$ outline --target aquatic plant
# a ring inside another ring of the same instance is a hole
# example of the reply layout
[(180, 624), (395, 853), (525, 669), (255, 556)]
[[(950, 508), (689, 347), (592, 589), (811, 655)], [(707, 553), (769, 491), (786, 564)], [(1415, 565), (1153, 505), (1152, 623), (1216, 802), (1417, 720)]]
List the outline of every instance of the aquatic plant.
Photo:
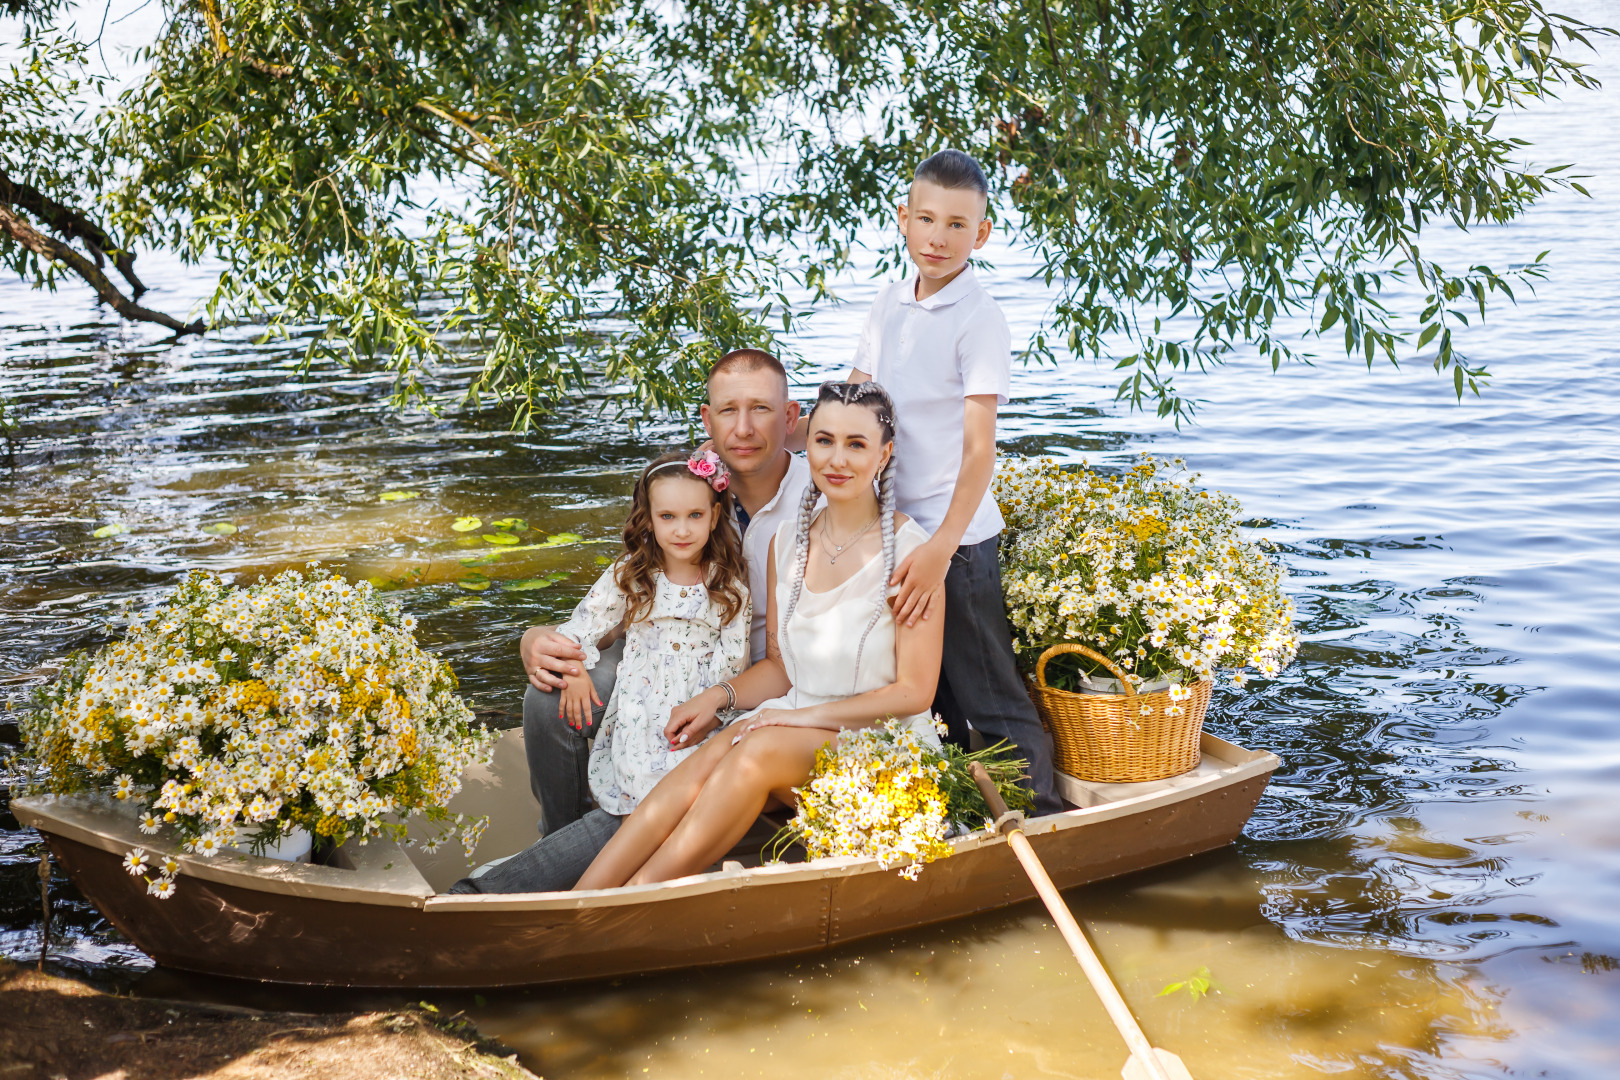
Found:
[[(468, 765), (487, 760), (494, 735), (476, 724), (448, 665), (420, 648), (413, 635), (415, 619), (378, 599), (372, 587), (313, 569), (308, 575), (292, 570), (245, 587), (227, 586), (216, 574), (192, 571), (151, 615), (132, 620), (123, 639), (70, 658), (55, 683), (41, 690), (20, 728), (39, 769), (38, 786), (53, 793), (102, 792), (138, 807), (141, 832), (154, 836), (167, 827), (185, 851), (209, 857), (242, 842), (260, 851), (301, 828), (328, 845), (383, 835), (404, 839), (407, 820), (416, 813), (444, 827), (425, 847), (458, 832), (470, 858), (487, 822), (444, 810)], [(145, 879), (153, 896), (171, 896), (179, 863), (136, 849), (126, 857), (126, 870)]]
[[(1285, 569), (1242, 533), (1240, 505), (1232, 497), (1199, 489), (1182, 463), (1143, 455), (1134, 467), (1119, 476), (1066, 467), (1050, 458), (1002, 462), (994, 489), (1008, 527), (1001, 550), (1003, 587), (1016, 644), (1027, 665), (1054, 642), (1073, 642), (1091, 646), (1111, 657), (1137, 687), (1154, 678), (1170, 678), (1173, 703), (1191, 692), (1182, 684), (1207, 679), (1226, 668), (1241, 686), (1249, 668), (1271, 677), (1292, 661), (1298, 646), (1291, 601), (1281, 587)], [(1048, 682), (1063, 687), (1055, 664), (1048, 667)]]

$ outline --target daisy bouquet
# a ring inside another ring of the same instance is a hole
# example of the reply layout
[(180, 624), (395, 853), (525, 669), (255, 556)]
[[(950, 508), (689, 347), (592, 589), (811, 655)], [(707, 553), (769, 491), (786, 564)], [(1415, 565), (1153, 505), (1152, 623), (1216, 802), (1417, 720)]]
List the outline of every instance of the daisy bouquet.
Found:
[(954, 829), (968, 830), (989, 824), (989, 811), (968, 770), (974, 761), (984, 764), (1012, 808), (1032, 809), (1030, 794), (1018, 782), (1026, 763), (1011, 758), (1000, 745), (970, 754), (948, 745), (941, 751), (924, 744), (910, 728), (890, 718), (881, 725), (842, 732), (837, 740), (819, 749), (810, 781), (799, 789), (797, 813), (768, 845), (768, 855), (778, 858), (794, 843), (802, 844), (810, 858), (845, 856), (874, 858), (886, 866), (904, 863), (899, 875), (915, 881), (926, 863), (952, 854), (946, 839)]
[[(1250, 669), (1271, 677), (1292, 661), (1297, 649), (1293, 604), (1281, 587), (1286, 570), (1243, 534), (1241, 506), (1230, 496), (1201, 490), (1181, 462), (1144, 456), (1123, 476), (1066, 468), (1049, 458), (1002, 464), (994, 488), (1009, 530), (1002, 546), (1002, 580), (1016, 645), (1029, 664), (1046, 646), (1063, 641), (1089, 645), (1116, 661), (1136, 688), (1151, 680), (1169, 680), (1172, 701), (1191, 693), (1184, 684), (1209, 679), (1224, 669), (1242, 686)], [(1048, 668), (1050, 683), (1064, 689), (1056, 662)]]
[[(213, 574), (193, 571), (150, 616), (132, 621), (123, 639), (69, 659), (55, 684), (41, 691), (22, 731), (41, 772), (38, 784), (52, 793), (101, 792), (136, 805), (145, 834), (169, 828), (185, 851), (207, 856), (241, 840), (260, 851), (300, 828), (331, 845), (384, 834), (403, 839), (410, 814), (444, 824), (440, 839), (458, 833), (470, 857), (487, 822), (445, 811), (466, 767), (488, 759), (493, 735), (476, 725), (447, 664), (422, 650), (413, 637), (414, 619), (381, 602), (370, 586), (311, 568), (309, 575), (290, 570), (247, 587), (230, 587)], [(145, 879), (153, 896), (171, 896), (178, 865), (172, 858), (154, 863), (138, 848), (126, 857), (126, 870)]]

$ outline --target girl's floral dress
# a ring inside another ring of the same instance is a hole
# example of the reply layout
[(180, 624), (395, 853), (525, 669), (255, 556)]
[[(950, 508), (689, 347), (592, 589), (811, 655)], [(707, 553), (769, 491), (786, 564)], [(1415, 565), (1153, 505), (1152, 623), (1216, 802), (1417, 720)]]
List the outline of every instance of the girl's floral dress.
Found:
[[(629, 815), (664, 775), (674, 768), (697, 744), (672, 752), (663, 734), (672, 708), (706, 689), (739, 674), (748, 663), (752, 607), (747, 603), (732, 621), (722, 625), (722, 605), (711, 600), (704, 585), (675, 585), (659, 572), (654, 603), (649, 613), (625, 630), (625, 651), (589, 757), (588, 774), (591, 790), (600, 808), (615, 815)], [(614, 579), (615, 566), (606, 569), (558, 632), (578, 642), (585, 654), (585, 668), (593, 668), (601, 659), (595, 643), (619, 626), (627, 612), (627, 601)]]

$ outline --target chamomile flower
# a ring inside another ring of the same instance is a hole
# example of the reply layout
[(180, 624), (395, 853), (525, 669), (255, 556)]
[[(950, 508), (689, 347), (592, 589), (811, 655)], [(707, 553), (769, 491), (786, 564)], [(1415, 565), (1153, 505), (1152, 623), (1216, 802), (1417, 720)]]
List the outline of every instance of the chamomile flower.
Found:
[(123, 860), (124, 869), (133, 876), (139, 876), (144, 874), (148, 867), (148, 854), (142, 849), (134, 849), (125, 856)]
[[(493, 736), (476, 726), (447, 665), (421, 650), (411, 633), (414, 623), (380, 601), (369, 588), (353, 588), (333, 574), (288, 571), (253, 585), (233, 588), (207, 572), (189, 574), (151, 618), (130, 622), (122, 640), (70, 660), (46, 695), (46, 707), (23, 721), (28, 746), (52, 748), (42, 755), (49, 790), (76, 791), (88, 777), (95, 788), (137, 803), (141, 831), (151, 835), (169, 824), (184, 850), (209, 856), (224, 848), (242, 825), (277, 820), (279, 833), (300, 826), (333, 843), (380, 834), (384, 820), (446, 806), (467, 767), (487, 759)], [(476, 844), (482, 820), (451, 814), (449, 829)], [(138, 875), (147, 873), (144, 853), (132, 852), (127, 865)]]

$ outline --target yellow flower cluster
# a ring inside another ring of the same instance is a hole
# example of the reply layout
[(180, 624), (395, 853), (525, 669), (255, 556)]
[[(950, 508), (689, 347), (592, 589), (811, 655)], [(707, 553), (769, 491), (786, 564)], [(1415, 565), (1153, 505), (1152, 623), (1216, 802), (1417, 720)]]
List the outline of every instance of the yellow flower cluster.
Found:
[(949, 825), (947, 799), (940, 785), (946, 766), (943, 758), (924, 746), (910, 729), (892, 719), (879, 726), (842, 733), (836, 744), (819, 750), (811, 781), (798, 791), (798, 812), (787, 828), (804, 844), (812, 858), (844, 856), (875, 858), (886, 866), (906, 862), (900, 876), (915, 881), (925, 863), (950, 855), (952, 848), (944, 841)]
[[(413, 637), (415, 620), (380, 602), (369, 583), (351, 584), (333, 573), (289, 571), (247, 587), (229, 587), (212, 573), (192, 572), (149, 618), (132, 621), (124, 638), (92, 654), (74, 655), (22, 725), (51, 792), (100, 791), (141, 804), (144, 833), (171, 827), (187, 851), (210, 856), (239, 839), (266, 846), (299, 827), (340, 844), (349, 837), (405, 836), (405, 818), (416, 812), (460, 834), (469, 857), (487, 822), (445, 812), (467, 766), (487, 760), (494, 736), (476, 725), (447, 664), (422, 650)], [(145, 877), (154, 896), (170, 896), (177, 867), (151, 864), (139, 848), (125, 862), (130, 873)]]
[(1008, 530), (1002, 545), (1002, 576), (1009, 616), (1020, 648), (1031, 653), (1059, 641), (1088, 644), (1114, 659), (1136, 685), (1154, 678), (1172, 679), (1171, 696), (1178, 701), (1189, 693), (1182, 684), (1210, 678), (1220, 669), (1232, 670), (1234, 682), (1243, 685), (1247, 667), (1272, 677), (1291, 662), (1297, 650), (1293, 604), (1281, 588), (1285, 570), (1242, 533), (1240, 505), (1231, 496), (1201, 490), (1182, 464), (1144, 455), (1130, 471), (1119, 476), (1067, 469), (1051, 458), (1002, 463), (994, 487)]

